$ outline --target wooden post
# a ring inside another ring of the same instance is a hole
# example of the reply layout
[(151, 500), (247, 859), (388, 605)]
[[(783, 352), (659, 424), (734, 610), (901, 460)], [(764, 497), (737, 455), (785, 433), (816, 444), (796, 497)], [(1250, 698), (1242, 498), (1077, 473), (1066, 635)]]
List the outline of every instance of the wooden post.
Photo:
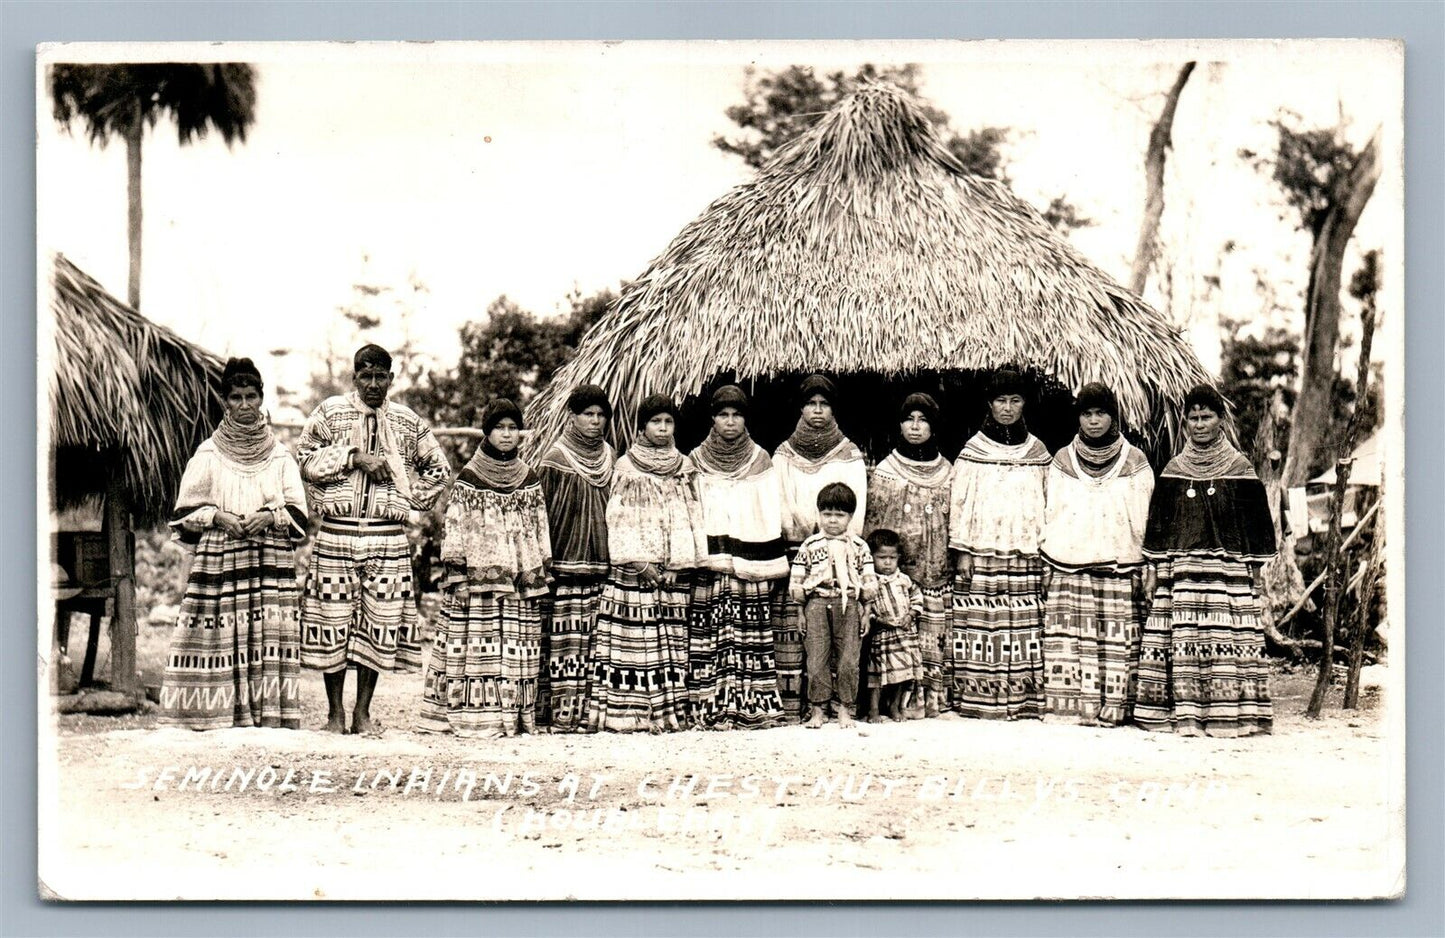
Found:
[[(1279, 621), (1281, 626), (1295, 616), (1306, 604), (1310, 596), (1319, 585), (1324, 582), (1329, 572), (1327, 567), (1325, 571), (1321, 572), (1309, 585), (1305, 587), (1301, 596)], [(1357, 538), (1363, 534), (1377, 515), (1381, 502), (1377, 500), (1376, 504), (1359, 519), (1355, 527), (1349, 535), (1342, 540), (1340, 550), (1348, 550)], [(1301, 645), (1308, 644), (1304, 640)]]
[(108, 543), (110, 575), (114, 590), (114, 605), (110, 631), (111, 653), (111, 688), (122, 693), (135, 693), (138, 687), (136, 672), (136, 628), (134, 559), (131, 539), (129, 506), (119, 467), (112, 465), (108, 474), (103, 525)]
[[(1371, 610), (1383, 563), (1383, 537), (1385, 529), (1384, 524), (1377, 524), (1374, 539), (1369, 547), (1370, 555), (1357, 592), (1358, 601), (1357, 620), (1349, 647), (1348, 666), (1343, 705), (1343, 709), (1357, 709), (1361, 674), (1365, 655), (1364, 646), (1369, 635), (1374, 631), (1375, 625), (1371, 620)], [(1383, 504), (1384, 494), (1383, 484), (1378, 494), (1379, 501)]]

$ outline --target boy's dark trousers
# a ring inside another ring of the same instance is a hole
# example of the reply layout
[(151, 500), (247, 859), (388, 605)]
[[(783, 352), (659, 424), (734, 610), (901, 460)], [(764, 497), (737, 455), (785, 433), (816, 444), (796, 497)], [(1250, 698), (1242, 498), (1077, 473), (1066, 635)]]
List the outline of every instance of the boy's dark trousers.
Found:
[(857, 599), (850, 599), (844, 604), (838, 598), (810, 597), (805, 600), (803, 614), (806, 631), (804, 639), (808, 702), (813, 705), (822, 705), (834, 699), (852, 710), (856, 703), (859, 689), (860, 629), (860, 607)]

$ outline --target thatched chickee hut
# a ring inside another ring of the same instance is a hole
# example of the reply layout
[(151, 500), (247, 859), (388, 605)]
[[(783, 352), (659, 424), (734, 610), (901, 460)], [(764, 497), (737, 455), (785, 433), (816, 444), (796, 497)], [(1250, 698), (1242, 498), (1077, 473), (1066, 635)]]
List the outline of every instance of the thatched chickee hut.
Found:
[(53, 318), (54, 358), (50, 381), (52, 507), (58, 510), (102, 504), (112, 603), (112, 685), (118, 690), (135, 690), (135, 633), (133, 527), (151, 527), (170, 518), (185, 464), (221, 417), (220, 379), (222, 364), (218, 358), (147, 319), (109, 293), (64, 256), (54, 256), (50, 305)]
[(569, 389), (587, 381), (606, 388), (618, 407), (613, 433), (622, 446), (632, 437), (635, 406), (647, 393), (670, 393), (685, 403), (679, 444), (694, 445), (706, 431), (705, 399), (717, 385), (737, 380), (756, 400), (749, 426), (758, 442), (770, 448), (787, 436), (797, 418), (794, 392), (801, 377), (816, 370), (833, 376), (839, 385), (841, 428), (878, 458), (891, 447), (895, 408), (912, 390), (932, 392), (944, 409), (941, 447), (951, 456), (983, 420), (980, 383), (990, 369), (1009, 363), (1023, 367), (1035, 383), (1029, 426), (1054, 448), (1072, 437), (1071, 391), (1094, 379), (1115, 388), (1129, 432), (1158, 455), (1170, 446), (1178, 428), (1176, 406), (1191, 385), (1209, 379), (1190, 347), (1163, 316), (1087, 261), (1032, 208), (995, 181), (969, 175), (944, 146), (914, 100), (891, 86), (873, 84), (851, 95), (775, 155), (752, 180), (712, 202), (620, 296), (528, 409), (536, 446), (545, 446), (561, 431)]

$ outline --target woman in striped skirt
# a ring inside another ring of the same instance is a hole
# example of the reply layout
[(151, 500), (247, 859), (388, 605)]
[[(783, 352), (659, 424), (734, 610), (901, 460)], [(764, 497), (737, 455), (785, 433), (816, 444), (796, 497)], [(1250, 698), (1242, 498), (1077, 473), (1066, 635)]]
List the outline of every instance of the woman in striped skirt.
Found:
[(1251, 464), (1223, 435), (1224, 401), (1214, 389), (1201, 385), (1190, 391), (1184, 405), (1186, 444), (1161, 473), (1151, 501), (1142, 554), (1151, 565), (1144, 580), (1152, 601), (1143, 632), (1135, 722), (1147, 729), (1231, 737), (1271, 732), (1272, 717), (1260, 600), (1261, 567), (1276, 554), (1276, 538), (1265, 491)]
[(300, 628), (294, 545), (306, 536), (306, 498), (298, 465), (289, 450), (275, 438), (261, 410), (263, 382), (251, 359), (229, 359), (221, 376), (225, 416), (213, 435), (201, 444), (184, 471), (173, 521), (176, 539), (196, 549), (173, 633), (161, 690), (161, 722), (200, 730), (237, 726), (299, 727)]
[(1144, 454), (1120, 435), (1118, 403), (1112, 391), (1100, 383), (1084, 385), (1075, 399), (1080, 431), (1071, 443), (1057, 452), (1048, 471), (1046, 516), (1039, 549), (1045, 563), (1044, 683), (1046, 718), (1089, 724), (1116, 725), (1130, 720), (1136, 691), (1142, 609), (1142, 543), (1154, 478)]
[(949, 583), (952, 572), (948, 558), (949, 510), (953, 467), (939, 454), (934, 434), (939, 422), (939, 407), (928, 394), (911, 394), (903, 401), (899, 413), (899, 440), (895, 449), (876, 467), (870, 480), (864, 529), (867, 533), (880, 529), (896, 531), (901, 540), (902, 556), (900, 568), (921, 589), (923, 606), (917, 624), (921, 663), (922, 713), (936, 717), (946, 704), (951, 677), (952, 637), (948, 624)]
[(542, 602), (549, 588), (550, 543), (545, 506), (538, 477), (517, 455), (523, 414), (510, 400), (498, 399), (489, 404), (482, 418), (483, 443), (455, 480), (448, 498), (441, 554), (444, 598), (439, 623), (424, 676), (419, 729), (430, 732), (452, 732), (459, 736), (493, 738), (535, 731), (538, 679), (541, 668)]
[(1042, 442), (1028, 432), (1023, 417), (1026, 387), (1022, 375), (1007, 367), (994, 373), (987, 394), (989, 412), (980, 431), (968, 441), (956, 461), (950, 506), (950, 548), (956, 558), (952, 608), (954, 708), (963, 716), (999, 719), (1038, 718), (1043, 712), (1041, 561), (1038, 544), (1045, 506), (1045, 475), (1052, 458)]
[(676, 449), (673, 438), (678, 409), (669, 397), (653, 394), (640, 403), (637, 415), (638, 434), (627, 453), (617, 461), (606, 511), (610, 567), (599, 610), (587, 727), (591, 730), (662, 732), (681, 729), (687, 726), (688, 610), (694, 571), (706, 560), (707, 546), (700, 505), (696, 494), (693, 463)]
[(706, 439), (692, 454), (707, 538), (706, 568), (698, 572), (690, 609), (689, 688), (695, 724), (712, 728), (764, 728), (781, 720), (783, 712), (777, 685), (771, 610), (773, 593), (784, 585), (790, 571), (781, 538), (781, 490), (778, 474), (768, 454), (750, 438), (745, 421), (750, 401), (740, 388), (731, 384), (714, 391), (710, 403), (713, 425)]
[(559, 439), (545, 452), (537, 468), (546, 504), (552, 547), (554, 585), (546, 613), (541, 700), (542, 717), (554, 732), (575, 732), (585, 730), (593, 660), (594, 636), (600, 602), (609, 567), (606, 512), (616, 456), (605, 438), (613, 410), (604, 390), (594, 385), (580, 385), (571, 392), (566, 403), (571, 416)]

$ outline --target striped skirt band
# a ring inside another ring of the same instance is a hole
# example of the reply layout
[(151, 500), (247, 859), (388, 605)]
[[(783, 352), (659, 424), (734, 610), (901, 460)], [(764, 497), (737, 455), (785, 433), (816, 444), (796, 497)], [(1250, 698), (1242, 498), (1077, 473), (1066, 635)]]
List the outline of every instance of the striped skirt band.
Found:
[(688, 611), (691, 589), (690, 574), (679, 574), (671, 585), (644, 586), (637, 575), (613, 566), (602, 595), (596, 627), (593, 668), (587, 725), (589, 731), (656, 732), (679, 730), (687, 725)]
[(542, 614), (540, 601), (482, 591), (461, 578), (448, 583), (428, 663), (424, 669), (423, 694), (418, 729), (433, 732), (452, 732), (459, 736), (509, 736), (534, 726), (541, 659)]
[(898, 628), (878, 626), (871, 629), (868, 639), (866, 686), (870, 689), (916, 681), (921, 673), (919, 637), (916, 627)]
[(1142, 634), (1135, 722), (1147, 729), (1194, 735), (1236, 737), (1272, 732), (1272, 708), (1268, 684), (1268, 669), (1260, 607), (1247, 564), (1225, 558), (1184, 556), (1163, 560), (1157, 567), (1157, 583)]
[(781, 584), (772, 594), (770, 616), (773, 635), (777, 686), (785, 713), (799, 715), (805, 704), (805, 689), (804, 648), (801, 605), (790, 599), (785, 584)]
[(300, 724), (299, 682), (300, 662), (300, 634), (294, 550), (287, 538), (270, 533), (251, 539), (232, 539), (216, 528), (203, 532), (193, 562), (170, 643), (160, 696), (160, 723), (199, 729), (251, 726), (297, 728)]
[(420, 666), (421, 656), (414, 596), (410, 545), (400, 523), (327, 518), (316, 535), (301, 611), (302, 639), (301, 662), (306, 667), (330, 673), (354, 665), (379, 670), (411, 670)]
[(951, 597), (950, 588), (946, 585), (922, 589), (923, 599), (923, 611), (918, 620), (918, 636), (921, 688), (928, 689), (945, 696), (950, 689), (952, 681), (952, 634), (949, 624), (948, 608)]
[(557, 573), (545, 616), (543, 686), (539, 691), (543, 704), (543, 717), (555, 732), (574, 732), (586, 729), (597, 619), (606, 578), (590, 575), (577, 576)]
[(775, 581), (746, 581), (721, 572), (700, 572), (693, 588), (689, 614), (689, 662), (688, 689), (691, 721), (699, 726), (756, 728), (774, 725), (783, 718), (782, 702), (778, 692), (772, 623), (772, 595), (777, 586)]
[(953, 704), (958, 713), (968, 717), (1000, 719), (1035, 718), (1041, 716), (1044, 709), (1042, 635), (1041, 560), (1037, 555), (1001, 557), (975, 556), (971, 577), (955, 579), (951, 617), (953, 641)]
[(1142, 616), (1134, 597), (1134, 578), (1128, 573), (1088, 570), (1076, 572), (1055, 571), (1044, 605), (1044, 690), (1047, 716), (1069, 722), (1120, 724), (1131, 720), (1136, 692)]

